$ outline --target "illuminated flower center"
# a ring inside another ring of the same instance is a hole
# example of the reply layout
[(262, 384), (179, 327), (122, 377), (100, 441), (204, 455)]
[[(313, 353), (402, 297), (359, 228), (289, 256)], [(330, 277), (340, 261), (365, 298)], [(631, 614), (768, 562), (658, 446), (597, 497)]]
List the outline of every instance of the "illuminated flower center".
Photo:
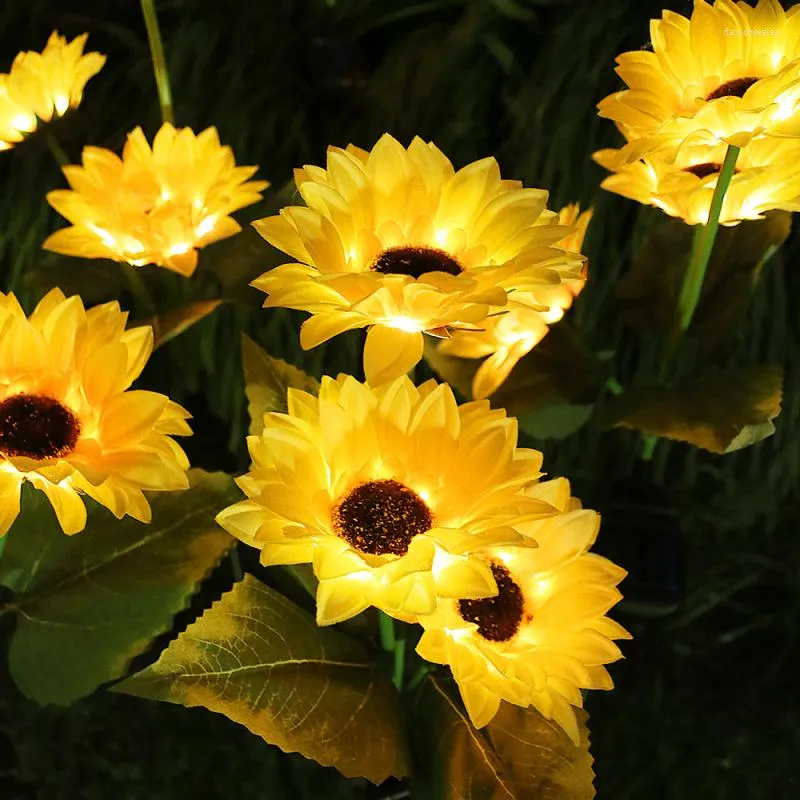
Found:
[(731, 80), (726, 82), (710, 93), (705, 100), (710, 101), (722, 97), (730, 96), (743, 97), (744, 93), (759, 79), (752, 77), (744, 77)]
[(7, 457), (23, 456), (39, 460), (44, 460), (66, 456), (73, 451), (80, 434), (80, 425), (74, 414), (53, 398), (33, 395), (19, 394), (11, 397), (0, 403), (0, 453)]
[(414, 536), (424, 533), (431, 528), (433, 519), (430, 509), (416, 493), (395, 479), (369, 481), (354, 488), (336, 508), (333, 515), (333, 525), (336, 533), (355, 549), (374, 555), (394, 554), (400, 556), (405, 555)]
[(393, 247), (386, 250), (376, 259), (371, 268), (376, 271), (385, 274), (403, 274), (417, 279), (426, 273), (437, 271), (455, 275), (461, 274), (461, 267), (457, 261), (445, 252), (438, 249), (426, 247)]
[(491, 570), (498, 587), (498, 596), (477, 600), (462, 600), (458, 602), (458, 612), (464, 620), (478, 625), (478, 632), (483, 638), (491, 641), (502, 642), (510, 640), (517, 632), (524, 616), (524, 598), (521, 590), (511, 577), (507, 569), (499, 564), (491, 564)]

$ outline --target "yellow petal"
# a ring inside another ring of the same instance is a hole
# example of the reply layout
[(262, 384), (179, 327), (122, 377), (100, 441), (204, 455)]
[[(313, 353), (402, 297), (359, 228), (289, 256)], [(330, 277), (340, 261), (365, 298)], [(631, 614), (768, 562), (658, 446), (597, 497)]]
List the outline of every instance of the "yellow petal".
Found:
[(402, 376), (411, 370), (422, 358), (424, 342), (422, 333), (402, 330), (381, 325), (374, 325), (368, 330), (364, 350), (364, 367), (367, 380), (370, 385), (376, 386)]

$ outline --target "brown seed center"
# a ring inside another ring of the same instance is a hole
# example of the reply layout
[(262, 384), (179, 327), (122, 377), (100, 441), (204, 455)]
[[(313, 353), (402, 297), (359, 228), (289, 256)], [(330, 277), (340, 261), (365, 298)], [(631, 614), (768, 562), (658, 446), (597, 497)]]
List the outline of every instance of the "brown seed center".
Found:
[(448, 254), (441, 250), (428, 247), (394, 247), (386, 250), (376, 259), (371, 268), (375, 271), (385, 274), (403, 274), (414, 278), (418, 278), (427, 273), (438, 271), (457, 276), (462, 271), (459, 263)]
[(517, 632), (524, 616), (524, 600), (522, 592), (505, 567), (495, 563), (490, 566), (499, 590), (496, 597), (477, 600), (462, 600), (458, 602), (458, 612), (464, 620), (478, 625), (478, 633), (484, 638), (491, 641), (502, 642), (510, 640)]
[(72, 412), (53, 398), (34, 395), (20, 394), (8, 398), (0, 404), (0, 453), (7, 457), (23, 456), (39, 460), (44, 460), (62, 457), (70, 454), (76, 446), (80, 433), (80, 423)]
[(405, 555), (414, 536), (426, 532), (432, 527), (433, 517), (429, 508), (415, 492), (396, 480), (390, 479), (367, 482), (354, 488), (336, 507), (333, 514), (333, 526), (336, 533), (355, 549), (374, 555), (394, 554), (400, 556)]
[(705, 100), (710, 101), (722, 97), (731, 96), (742, 97), (751, 86), (758, 81), (758, 78), (752, 77), (743, 77), (728, 81), (718, 87), (707, 96)]

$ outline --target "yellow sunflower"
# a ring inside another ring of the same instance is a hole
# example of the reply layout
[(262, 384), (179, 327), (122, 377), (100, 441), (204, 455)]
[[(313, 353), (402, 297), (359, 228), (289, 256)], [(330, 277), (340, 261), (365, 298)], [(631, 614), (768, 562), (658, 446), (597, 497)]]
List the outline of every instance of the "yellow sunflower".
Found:
[(241, 226), (229, 215), (261, 199), (261, 191), (269, 185), (266, 181), (248, 181), (258, 167), (236, 167), (232, 149), (221, 145), (216, 129), (211, 127), (196, 135), (190, 128), (177, 129), (165, 122), (154, 138), (152, 149), (138, 126), (128, 137), (120, 158), (108, 149), (87, 146), (83, 152), (83, 166), (66, 166), (63, 171), (73, 190), (55, 190), (46, 195), (49, 203), (73, 225), (53, 233), (42, 245), (47, 249), (67, 255), (89, 258), (106, 258), (138, 266), (154, 264), (188, 277), (195, 271), (199, 248), (239, 232)]
[(36, 129), (39, 120), (45, 122), (65, 114), (68, 109), (77, 107), (81, 101), (85, 85), (104, 65), (106, 57), (96, 52), (82, 53), (89, 35), (81, 35), (70, 42), (53, 31), (43, 52), (20, 52), (14, 60), (9, 73), (0, 75), (0, 150), (10, 148)]
[(78, 296), (67, 298), (56, 288), (42, 300), (28, 319), (13, 294), (0, 295), (0, 535), (5, 534), (20, 512), (20, 486), (25, 480), (46, 494), (65, 533), (72, 534), (84, 529), (87, 513), (79, 494), (85, 493), (120, 518), (126, 514), (144, 522), (150, 521), (150, 508), (141, 490), (163, 491), (187, 488), (188, 459), (171, 435), (190, 435), (187, 411), (163, 395), (147, 391), (127, 391), (147, 363), (153, 344), (152, 328), (141, 327), (125, 330), (126, 316), (115, 301), (86, 310)]
[(780, 125), (785, 118), (786, 99), (782, 109), (777, 102), (778, 95), (785, 89), (785, 80), (771, 81), (800, 57), (800, 5), (784, 11), (778, 0), (760, 0), (755, 7), (731, 0), (718, 0), (712, 5), (703, 0), (695, 0), (692, 16), (688, 19), (672, 11), (664, 11), (661, 19), (651, 21), (652, 50), (630, 52), (619, 55), (617, 71), (628, 87), (605, 98), (598, 106), (600, 116), (612, 119), (632, 145), (624, 154), (632, 161), (656, 149), (669, 155), (687, 138), (696, 145), (699, 138), (711, 144), (725, 143), (740, 146)]
[(311, 563), (318, 581), (317, 620), (321, 626), (350, 618), (371, 605), (405, 621), (434, 610), (438, 597), (478, 598), (498, 592), (489, 565), (469, 555), (477, 547), (517, 543), (522, 537), (511, 525), (558, 513), (546, 500), (522, 494), (525, 488), (539, 480), (541, 453), (517, 447), (517, 422), (480, 400), (459, 407), (449, 386), (430, 381), (417, 388), (406, 376), (373, 389), (350, 376), (324, 377), (318, 398), (290, 388), (287, 414), (266, 413), (262, 435), (248, 437), (252, 469), (237, 482), (249, 498), (222, 511), (216, 520), (235, 537), (259, 549), (264, 565)]
[[(718, 143), (715, 147), (683, 145), (672, 160), (655, 154), (630, 164), (620, 163), (617, 150), (601, 150), (594, 155), (595, 161), (614, 172), (600, 184), (603, 188), (645, 204), (657, 207), (672, 216), (682, 218), (688, 225), (707, 224), (713, 194), (725, 155), (726, 145)], [(768, 137), (753, 141), (740, 151), (733, 176), (724, 198), (720, 219), (721, 224), (732, 225), (745, 220), (761, 218), (763, 213), (772, 209), (800, 210), (800, 141)]]
[(556, 215), (546, 209), (547, 192), (502, 179), (494, 158), (479, 160), (457, 171), (438, 148), (416, 137), (407, 149), (386, 133), (369, 152), (353, 147), (328, 149), (327, 168), (308, 166), (295, 171), (296, 184), (308, 207), (285, 207), (279, 215), (253, 223), (263, 237), (298, 261), (279, 267), (258, 278), (252, 285), (268, 294), (265, 307), (288, 307), (312, 313), (301, 329), (301, 345), (307, 350), (344, 331), (369, 326), (364, 353), (365, 373), (370, 384), (378, 385), (407, 372), (422, 358), (423, 333), (450, 327), (476, 328), (493, 311), (504, 306), (509, 292), (555, 286), (564, 281), (580, 281), (582, 257), (553, 246), (569, 231), (556, 224)]
[(628, 632), (604, 614), (622, 597), (616, 586), (627, 573), (606, 559), (588, 552), (597, 534), (600, 519), (595, 512), (581, 509), (571, 498), (566, 479), (543, 482), (527, 494), (557, 505), (561, 514), (519, 526), (527, 542), (535, 541), (539, 547), (519, 546), (488, 549), (483, 554), (498, 586), (498, 596), (476, 600), (440, 599), (436, 613), (418, 618), (424, 630), (416, 651), (426, 660), (450, 666), (473, 724), (479, 728), (491, 722), (502, 699), (523, 707), (533, 706), (547, 718), (557, 722), (577, 744), (580, 737), (573, 707), (582, 705), (581, 689), (609, 689), (614, 686), (604, 666), (622, 657), (613, 639), (631, 638)]
[[(443, 353), (469, 359), (484, 358), (473, 379), (472, 392), (474, 398), (488, 397), (502, 385), (519, 360), (536, 346), (549, 331), (548, 325), (558, 321), (582, 289), (585, 281), (581, 280), (539, 287), (536, 292), (517, 292), (510, 297), (504, 312), (485, 320), (479, 330), (464, 330), (454, 331), (451, 338), (440, 341), (437, 348)], [(556, 245), (570, 251), (580, 252), (592, 211), (580, 212), (579, 204), (570, 204), (559, 211), (558, 223), (573, 230)]]

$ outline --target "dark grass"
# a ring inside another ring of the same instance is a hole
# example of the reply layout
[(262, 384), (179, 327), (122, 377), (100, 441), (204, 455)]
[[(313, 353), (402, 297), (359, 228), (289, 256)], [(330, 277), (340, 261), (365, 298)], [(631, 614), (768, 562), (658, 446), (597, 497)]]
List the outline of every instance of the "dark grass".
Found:
[[(292, 201), (291, 169), (303, 163), (322, 163), (327, 144), (370, 146), (385, 129), (406, 141), (416, 134), (435, 140), (458, 165), (488, 154), (498, 155), (504, 174), (551, 190), (553, 207), (576, 199), (597, 209), (587, 243), (592, 277), (570, 317), (593, 349), (617, 353), (623, 381), (636, 372), (637, 335), (622, 324), (613, 286), (656, 215), (599, 190), (602, 171), (589, 160), (592, 151), (618, 142), (613, 126), (594, 115), (594, 103), (618, 86), (612, 63), (617, 52), (647, 46), (647, 19), (661, 10), (658, 2), (529, 2), (506, 0), (436, 0), (396, 3), (385, 0), (164, 1), (159, 4), (179, 123), (199, 128), (214, 123), (241, 163), (254, 163), (273, 184), (263, 203), (238, 215), (243, 224)], [(606, 516), (599, 545), (630, 570), (621, 618), (637, 636), (623, 647), (628, 659), (612, 668), (618, 689), (589, 699), (600, 798), (791, 798), (799, 793), (795, 758), (800, 742), (795, 723), (800, 707), (793, 681), (798, 658), (798, 451), (798, 238), (796, 234), (764, 273), (732, 358), (739, 363), (783, 362), (787, 372), (783, 409), (775, 437), (724, 459), (677, 444), (662, 444), (648, 468), (636, 463), (636, 436), (587, 428), (565, 441), (539, 441), (549, 473), (568, 475), (578, 495)], [(101, 693), (68, 709), (41, 709), (16, 695), (6, 679), (2, 696), (4, 741), (0, 742), (0, 798), (324, 798), (368, 796), (358, 782), (337, 783), (334, 773), (279, 754), (243, 729), (214, 714)], [(358, 333), (303, 354), (296, 335), (303, 314), (259, 310), (259, 295), (244, 288), (247, 278), (279, 262), (279, 255), (248, 233), (207, 249), (194, 284), (163, 274), (147, 274), (155, 305), (163, 311), (190, 295), (224, 292), (236, 300), (155, 355), (144, 381), (189, 406), (196, 419), (190, 453), (196, 465), (237, 471), (246, 467), (238, 333), (244, 329), (272, 352), (314, 373), (360, 372)], [(106, 68), (90, 83), (82, 109), (54, 129), (73, 161), (85, 142), (119, 149), (127, 131), (139, 123), (151, 135), (160, 121), (138, 1), (12, 2), (0, 8), (0, 70), (18, 49), (39, 49), (53, 27), (71, 36), (89, 30), (91, 46), (110, 55)], [(48, 232), (61, 224), (43, 201), (44, 193), (64, 183), (42, 140), (35, 138), (0, 158), (0, 271), (3, 289), (15, 289), (29, 306), (53, 282), (81, 292), (91, 302), (118, 296), (136, 319), (147, 315), (146, 305), (132, 294), (122, 271), (108, 264), (66, 264), (39, 249)], [(661, 618), (641, 615), (675, 607)], [(664, 4), (685, 13), (687, 2)]]

